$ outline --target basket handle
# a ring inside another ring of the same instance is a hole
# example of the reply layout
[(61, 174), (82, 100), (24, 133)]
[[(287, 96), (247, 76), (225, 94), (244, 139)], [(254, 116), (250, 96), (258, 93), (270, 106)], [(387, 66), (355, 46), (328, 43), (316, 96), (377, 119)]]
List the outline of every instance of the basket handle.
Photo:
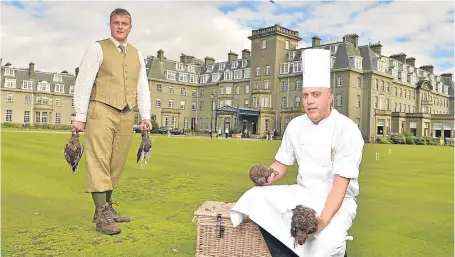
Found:
[(224, 226), (221, 225), (221, 214), (218, 214), (217, 216), (216, 233), (216, 237), (218, 238), (222, 238), (224, 235)]

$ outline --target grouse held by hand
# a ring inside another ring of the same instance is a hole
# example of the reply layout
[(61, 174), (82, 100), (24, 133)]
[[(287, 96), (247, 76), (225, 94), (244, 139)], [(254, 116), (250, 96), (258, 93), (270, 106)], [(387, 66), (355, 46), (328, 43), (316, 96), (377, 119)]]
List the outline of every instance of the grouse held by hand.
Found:
[(318, 221), (316, 217), (316, 213), (313, 209), (306, 207), (302, 205), (298, 205), (293, 209), (292, 209), (291, 230), (290, 229), (291, 236), (295, 238), (294, 243), (295, 248), (297, 244), (302, 245), (304, 244), (306, 240), (308, 235), (315, 233), (318, 229)]
[(249, 173), (250, 179), (254, 182), (256, 186), (262, 186), (269, 182), (268, 181), (268, 180), (271, 175), (274, 174), (274, 176), (278, 175), (278, 171), (277, 173), (273, 168), (264, 166), (265, 165), (256, 165), (251, 168)]
[(84, 152), (84, 145), (80, 143), (79, 138), (79, 133), (75, 131), (73, 131), (71, 136), (64, 148), (64, 155), (66, 160), (71, 167), (72, 171), (75, 172)]
[(152, 151), (152, 144), (149, 138), (149, 135), (147, 130), (143, 130), (142, 133), (142, 140), (137, 153), (137, 164), (140, 160), (141, 162), (141, 170), (144, 167), (143, 162), (145, 163), (145, 166), (147, 166), (147, 162), (146, 161), (150, 155)]

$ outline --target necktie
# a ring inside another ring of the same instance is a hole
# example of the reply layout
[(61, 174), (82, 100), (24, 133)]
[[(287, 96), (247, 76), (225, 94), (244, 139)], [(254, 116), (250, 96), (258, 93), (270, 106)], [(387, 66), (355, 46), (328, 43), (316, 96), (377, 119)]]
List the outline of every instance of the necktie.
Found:
[(124, 58), (125, 56), (125, 47), (123, 45), (119, 45), (119, 47), (121, 51), (121, 54)]

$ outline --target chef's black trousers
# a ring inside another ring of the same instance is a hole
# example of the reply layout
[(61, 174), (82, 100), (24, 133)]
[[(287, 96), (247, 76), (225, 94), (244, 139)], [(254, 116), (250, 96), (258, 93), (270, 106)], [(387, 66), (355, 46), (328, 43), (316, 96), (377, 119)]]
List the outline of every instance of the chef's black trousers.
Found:
[[(273, 257), (299, 257), (294, 252), (265, 230), (261, 227), (259, 225), (259, 228), (265, 241), (272, 256)], [(344, 256), (347, 257), (347, 251), (346, 251)]]
[(294, 252), (265, 230), (261, 227), (259, 225), (259, 228), (267, 245), (272, 257), (299, 257)]

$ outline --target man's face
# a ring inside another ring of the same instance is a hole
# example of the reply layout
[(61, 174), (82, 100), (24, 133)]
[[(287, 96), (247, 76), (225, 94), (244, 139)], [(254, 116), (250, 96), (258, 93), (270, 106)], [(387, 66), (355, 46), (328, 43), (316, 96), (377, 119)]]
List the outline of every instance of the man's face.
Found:
[(328, 116), (330, 112), (330, 107), (333, 96), (331, 93), (329, 88), (303, 88), (302, 97), (305, 110), (308, 116), (313, 122), (313, 123), (318, 124), (320, 121)]
[(110, 28), (112, 37), (121, 43), (125, 42), (131, 30), (131, 21), (129, 16), (127, 15), (114, 15), (111, 17)]

